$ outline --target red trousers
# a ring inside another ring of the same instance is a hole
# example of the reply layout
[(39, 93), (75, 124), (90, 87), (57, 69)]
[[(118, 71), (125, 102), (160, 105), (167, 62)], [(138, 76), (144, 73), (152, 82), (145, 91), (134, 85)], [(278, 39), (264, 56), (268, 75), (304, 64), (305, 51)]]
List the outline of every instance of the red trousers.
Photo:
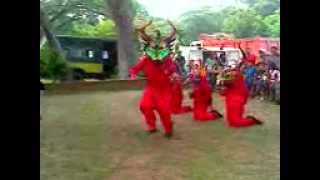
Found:
[(225, 104), (226, 114), (226, 119), (229, 126), (234, 127), (246, 127), (251, 126), (256, 124), (256, 122), (252, 120), (247, 118), (243, 118), (244, 110), (245, 105), (247, 100), (247, 97), (236, 96), (231, 94), (226, 96)]
[(183, 91), (182, 86), (180, 82), (175, 82), (172, 86), (172, 90), (170, 106), (171, 112), (174, 114), (179, 114), (188, 112), (192, 111), (191, 107), (189, 106), (182, 106), (183, 96)]
[(161, 122), (164, 128), (165, 133), (171, 133), (173, 130), (170, 108), (170, 89), (166, 90), (162, 89), (158, 89), (156, 90), (150, 87), (146, 87), (144, 91), (143, 96), (140, 102), (140, 109), (144, 116), (145, 121), (147, 126), (147, 130), (155, 130), (156, 128), (156, 118), (155, 111), (157, 111), (160, 117)]
[(212, 107), (212, 102), (211, 89), (208, 87), (203, 87), (199, 86), (201, 87), (194, 88), (193, 97), (193, 106), (194, 104), (193, 111), (193, 119), (199, 121), (210, 121), (215, 120), (218, 118), (217, 114), (213, 112), (209, 112), (208, 109), (211, 105)]

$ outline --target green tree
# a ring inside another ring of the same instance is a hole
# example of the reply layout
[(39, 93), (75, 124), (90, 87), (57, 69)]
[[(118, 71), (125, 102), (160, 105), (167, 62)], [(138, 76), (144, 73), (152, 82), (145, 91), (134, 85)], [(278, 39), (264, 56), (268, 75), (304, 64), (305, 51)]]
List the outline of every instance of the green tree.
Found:
[(195, 10), (189, 11), (185, 13), (179, 18), (179, 22), (178, 27), (180, 34), (180, 40), (182, 44), (185, 44), (190, 42), (191, 41), (197, 40), (200, 33), (214, 33), (221, 32), (223, 25), (224, 18), (225, 16), (221, 13), (209, 7), (205, 7)]
[(42, 77), (46, 77), (52, 79), (53, 81), (60, 80), (65, 78), (69, 71), (68, 65), (67, 64), (63, 56), (62, 56), (58, 53), (48, 46), (48, 44), (45, 44), (40, 53), (40, 74)]
[(279, 37), (280, 35), (280, 12), (279, 10), (275, 12), (275, 13), (264, 18), (264, 21), (267, 26), (268, 35), (274, 37)]
[[(75, 22), (82, 24), (97, 25), (101, 19), (110, 19), (112, 16), (109, 10), (106, 10), (107, 5), (104, 0), (40, 0), (40, 3), (44, 11), (47, 15), (50, 23), (52, 27), (52, 31), (57, 34), (69, 34), (73, 32), (73, 28), (72, 23)], [(144, 6), (143, 6), (135, 0), (131, 0), (132, 6), (131, 13), (135, 16), (147, 16), (148, 14)]]
[(260, 15), (255, 11), (251, 9), (239, 9), (238, 11), (226, 18), (224, 22), (224, 26), (223, 30), (226, 32), (234, 34), (236, 37), (240, 38), (247, 37), (251, 37), (259, 35), (262, 36), (266, 36), (268, 35), (267, 30), (267, 26), (263, 20), (263, 17)]
[(240, 2), (244, 3), (250, 6), (254, 6), (259, 0), (240, 0)]
[(55, 36), (55, 35), (52, 31), (52, 27), (47, 16), (44, 12), (42, 8), (40, 8), (40, 46), (41, 44), (42, 39), (44, 36), (48, 40), (48, 44), (50, 48), (61, 56), (64, 56), (64, 53), (62, 48), (59, 42)]
[(262, 16), (267, 16), (275, 13), (276, 10), (280, 8), (280, 0), (259, 0), (255, 5), (254, 3), (253, 9), (254, 9)]
[[(70, 31), (72, 26), (70, 26), (71, 23), (75, 21), (82, 21), (82, 23), (87, 22), (85, 23), (92, 22), (97, 22), (97, 20), (99, 16), (96, 11), (92, 10), (90, 6), (88, 6), (85, 0), (40, 0), (40, 3), (43, 10), (47, 16), (48, 20), (48, 23), (50, 23), (52, 28), (53, 33), (60, 34), (66, 34), (64, 33)], [(87, 1), (92, 3), (90, 5), (94, 4), (97, 0)]]
[(96, 25), (84, 24), (80, 24), (76, 22), (73, 23), (73, 30), (72, 35), (79, 36), (89, 37), (102, 38), (116, 38), (116, 28), (114, 22), (111, 20), (102, 20)]

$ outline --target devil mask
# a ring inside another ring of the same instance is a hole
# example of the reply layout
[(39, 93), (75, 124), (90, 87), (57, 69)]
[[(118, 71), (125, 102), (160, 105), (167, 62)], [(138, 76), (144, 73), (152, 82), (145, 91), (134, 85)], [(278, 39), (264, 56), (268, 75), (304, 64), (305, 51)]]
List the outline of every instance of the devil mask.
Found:
[(161, 62), (171, 53), (172, 42), (175, 41), (176, 37), (176, 29), (173, 24), (169, 21), (168, 22), (170, 26), (171, 26), (173, 30), (171, 34), (167, 37), (163, 37), (162, 38), (160, 30), (156, 30), (156, 35), (154, 39), (150, 36), (146, 34), (145, 29), (152, 24), (152, 21), (150, 21), (142, 27), (138, 29), (137, 30), (144, 45), (144, 50), (146, 54), (152, 61)]

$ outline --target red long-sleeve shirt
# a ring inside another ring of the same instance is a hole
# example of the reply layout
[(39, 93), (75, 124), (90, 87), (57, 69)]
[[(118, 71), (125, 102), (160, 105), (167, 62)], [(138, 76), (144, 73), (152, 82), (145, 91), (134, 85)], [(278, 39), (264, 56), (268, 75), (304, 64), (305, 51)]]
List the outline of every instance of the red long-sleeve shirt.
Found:
[(167, 87), (170, 87), (170, 75), (174, 72), (176, 72), (176, 68), (173, 61), (171, 56), (168, 56), (164, 61), (160, 63), (150, 60), (148, 56), (144, 55), (143, 56), (139, 58), (138, 62), (135, 66), (130, 69), (130, 75), (132, 76), (136, 76), (139, 71), (143, 71), (147, 79), (147, 86), (152, 87), (156, 89), (160, 89), (160, 90)]

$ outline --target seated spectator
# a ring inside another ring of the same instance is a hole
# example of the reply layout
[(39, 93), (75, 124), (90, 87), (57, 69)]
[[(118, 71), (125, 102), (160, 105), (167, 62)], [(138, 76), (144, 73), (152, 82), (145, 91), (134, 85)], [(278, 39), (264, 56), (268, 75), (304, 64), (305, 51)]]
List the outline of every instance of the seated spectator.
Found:
[(185, 75), (186, 74), (185, 65), (185, 58), (186, 57), (182, 56), (181, 51), (179, 51), (178, 50), (177, 55), (175, 58), (176, 61), (178, 66), (179, 66), (180, 72), (181, 70), (182, 75)]

